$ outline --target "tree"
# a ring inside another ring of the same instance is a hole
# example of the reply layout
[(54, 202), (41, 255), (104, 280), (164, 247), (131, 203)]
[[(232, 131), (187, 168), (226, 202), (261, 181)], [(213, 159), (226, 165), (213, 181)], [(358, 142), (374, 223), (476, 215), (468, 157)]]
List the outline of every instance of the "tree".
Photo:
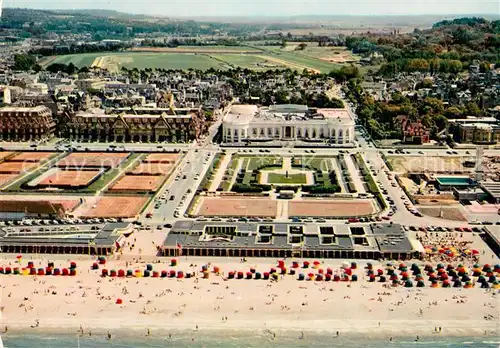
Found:
[(13, 70), (29, 71), (33, 68), (36, 63), (36, 59), (34, 56), (30, 55), (20, 54), (16, 54), (14, 57), (14, 63)]
[(305, 43), (301, 43), (297, 46), (297, 50), (304, 50), (307, 46), (307, 44)]
[(478, 105), (474, 102), (470, 102), (466, 104), (466, 111), (469, 116), (476, 116), (480, 115), (481, 111), (481, 110)]
[(446, 128), (448, 122), (447, 118), (443, 115), (438, 115), (433, 118), (435, 124), (438, 129), (438, 131), (441, 131)]

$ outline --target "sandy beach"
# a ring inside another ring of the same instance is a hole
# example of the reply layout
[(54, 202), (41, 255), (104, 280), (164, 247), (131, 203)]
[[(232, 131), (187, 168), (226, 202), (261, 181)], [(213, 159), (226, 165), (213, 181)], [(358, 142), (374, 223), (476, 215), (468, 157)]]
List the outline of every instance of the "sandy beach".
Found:
[[(100, 270), (91, 270), (92, 261), (88, 256), (79, 259), (55, 260), (55, 267), (67, 267), (70, 260), (78, 263), (78, 274), (74, 276), (35, 276), (1, 275), (1, 314), (0, 333), (7, 327), (8, 332), (53, 332), (76, 333), (82, 328), (84, 334), (102, 335), (123, 330), (138, 330), (140, 335), (146, 334), (148, 329), (155, 335), (166, 335), (176, 330), (266, 330), (271, 333), (294, 330), (298, 331), (330, 332), (334, 335), (357, 334), (391, 336), (425, 336), (430, 335), (463, 336), (496, 335), (499, 323), (499, 290), (474, 288), (416, 288), (392, 287), (386, 283), (369, 283), (363, 268), (367, 262), (358, 262), (358, 269), (353, 272), (359, 276), (358, 282), (334, 282), (298, 281), (297, 276), (287, 275), (278, 281), (235, 279), (225, 280), (222, 275), (211, 274), (210, 279), (140, 278), (102, 278)], [(243, 263), (238, 259), (208, 259), (179, 257), (177, 266), (170, 267), (170, 260), (152, 264), (155, 270), (179, 270), (198, 273), (204, 264), (218, 265), (222, 274), (227, 275), (229, 271), (247, 271), (251, 266), (262, 273), (277, 265), (273, 259), (250, 259)], [(146, 263), (135, 263), (123, 261), (107, 261), (106, 269), (145, 269)], [(343, 263), (338, 260), (325, 260), (322, 268), (331, 267), (336, 274)], [(1, 264), (16, 267), (16, 258), (2, 260)], [(46, 261), (38, 257), (34, 267), (46, 266)], [(123, 300), (123, 304), (115, 304), (118, 298)], [(25, 256), (21, 262), (26, 263), (30, 258)], [(288, 266), (292, 260), (285, 260)]]

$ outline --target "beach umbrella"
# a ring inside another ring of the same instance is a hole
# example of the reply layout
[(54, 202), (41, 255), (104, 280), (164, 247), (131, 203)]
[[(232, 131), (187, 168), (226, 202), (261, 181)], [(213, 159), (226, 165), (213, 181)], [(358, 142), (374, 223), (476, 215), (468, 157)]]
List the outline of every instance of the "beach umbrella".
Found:
[(273, 274), (271, 273), (276, 273), (276, 267), (275, 269), (274, 267), (270, 269), (270, 273)]
[(313, 263), (315, 269), (317, 269), (319, 267), (320, 263), (319, 261), (315, 260)]
[(285, 264), (283, 260), (278, 260), (278, 268), (282, 268), (285, 267)]
[(472, 249), (472, 254), (475, 255), (479, 255), (479, 251), (476, 249)]
[[(184, 272), (182, 271), (178, 271), (177, 274), (177, 278), (180, 279), (184, 278)], [(209, 273), (208, 270), (207, 273)]]
[(264, 272), (263, 275), (264, 280), (268, 280), (270, 277), (270, 273), (268, 272)]
[(208, 265), (202, 265), (202, 272), (209, 270), (208, 269)]
[(370, 275), (374, 274), (374, 270), (372, 269), (368, 270), (367, 271), (367, 275)]
[(308, 268), (310, 264), (308, 261), (304, 261), (303, 264), (303, 268)]
[(296, 271), (296, 270), (292, 268), (292, 270), (291, 268), (289, 274), (291, 275), (295, 275)]
[(22, 255), (17, 255), (16, 258), (19, 264), (20, 262), (21, 264), (22, 256)]
[(390, 268), (388, 269), (387, 270), (387, 275), (390, 275), (395, 274), (395, 273), (394, 269)]
[(310, 280), (314, 279), (314, 273), (308, 273), (308, 280)]
[(486, 272), (491, 272), (491, 266), (489, 264), (485, 264), (483, 267), (483, 271)]
[(473, 271), (473, 276), (477, 277), (481, 275), (482, 274), (481, 269), (477, 268), (474, 268)]
[(116, 304), (117, 304), (121, 305), (123, 302), (121, 298), (117, 298), (119, 299), (116, 299)]
[(333, 281), (337, 281), (336, 282), (340, 281), (340, 276), (336, 274), (333, 276)]
[(76, 276), (77, 271), (76, 268), (70, 268), (69, 271), (69, 275), (72, 276)]
[(425, 287), (425, 284), (423, 280), (419, 280), (417, 283), (417, 287)]
[(4, 268), (2, 267), (0, 267), (0, 274), (4, 274)]
[(63, 268), (62, 271), (62, 275), (64, 276), (68, 276), (69, 274), (69, 270), (67, 268)]
[(454, 281), (453, 287), (456, 288), (461, 288), (462, 286), (462, 282), (458, 279)]
[(496, 272), (500, 272), (500, 264), (496, 264), (494, 267), (494, 271)]
[(383, 270), (382, 269), (378, 269), (377, 272), (378, 275), (381, 276), (383, 275)]
[(77, 266), (76, 262), (72, 262), (74, 261), (70, 262), (70, 268), (76, 268)]
[(261, 280), (262, 276), (260, 272), (256, 272), (255, 275), (255, 279), (259, 280), (260, 278)]
[(470, 277), (466, 275), (464, 275), (461, 280), (464, 282), (470, 281)]
[(449, 280), (444, 280), (442, 286), (444, 288), (449, 288), (451, 285)]
[(52, 267), (46, 267), (45, 272), (46, 275), (52, 275), (53, 270)]
[(286, 271), (287, 271), (286, 267), (282, 267), (281, 270), (281, 272), (279, 272), (283, 275), (286, 275)]
[(324, 274), (324, 270), (322, 269), (318, 269), (318, 273), (320, 274)]
[(404, 263), (400, 263), (399, 266), (399, 270), (400, 270), (407, 267), (406, 266)]
[[(395, 274), (394, 274), (390, 276), (390, 280), (394, 281), (392, 280), (398, 280), (398, 276)], [(404, 280), (407, 280), (403, 278), (401, 278)]]
[(144, 269), (143, 276), (146, 277), (150, 277), (150, 271), (146, 269), (145, 271)]
[(186, 276), (184, 277), (188, 279), (191, 278), (192, 274), (188, 272), (187, 274), (186, 272), (184, 276)]
[(369, 282), (374, 282), (375, 280), (375, 275), (371, 274), (369, 277)]
[(99, 264), (103, 265), (106, 264), (106, 258), (103, 256), (101, 256), (98, 258)]
[(170, 263), (172, 267), (176, 266), (177, 264), (177, 260), (175, 259), (171, 259), (171, 262)]
[(323, 281), (323, 275), (321, 274), (317, 274), (316, 277), (316, 281)]
[(292, 268), (299, 268), (299, 265), (297, 261), (293, 261), (292, 264)]
[(146, 268), (148, 271), (152, 271), (153, 269), (153, 265), (152, 264), (148, 264), (147, 263)]
[(98, 263), (93, 263), (92, 265), (92, 269), (95, 270), (99, 269), (99, 267)]
[(467, 281), (464, 286), (464, 288), (472, 288), (473, 286), (472, 282), (471, 281)]
[(438, 283), (437, 280), (433, 280), (435, 281), (432, 281), (431, 286), (433, 288), (437, 288), (438, 287)]
[(350, 275), (348, 276), (352, 275), (352, 270), (350, 268), (346, 268), (345, 270), (344, 268), (344, 272), (348, 275)]
[(451, 277), (456, 277), (457, 275), (457, 274), (456, 270), (452, 269), (448, 272), (448, 275)]
[[(25, 276), (30, 275), (30, 269), (26, 268), (22, 268), (21, 270), (21, 274)], [(16, 274), (16, 269), (14, 269), (14, 274)]]
[(442, 281), (443, 281), (448, 279), (448, 275), (445, 273), (443, 273), (440, 278)]
[(279, 278), (279, 277), (278, 273), (273, 273), (272, 276), (274, 280), (278, 280)]
[(358, 281), (358, 276), (355, 274), (354, 273), (351, 277), (351, 280), (355, 282)]
[(219, 274), (220, 272), (220, 268), (219, 266), (215, 266), (213, 267), (213, 271), (215, 274)]
[(500, 289), (500, 281), (499, 283), (496, 279), (493, 283), (492, 281), (492, 286), (496, 289)]
[(133, 270), (127, 270), (127, 272), (126, 276), (129, 277), (133, 277), (134, 275)]
[(357, 263), (355, 262), (351, 262), (351, 269), (357, 269)]
[(488, 282), (492, 283), (492, 282), (496, 281), (496, 277), (492, 275), (492, 276), (489, 277)]
[(142, 277), (142, 272), (140, 270), (136, 269), (134, 272), (134, 276), (138, 278)]
[(101, 272), (101, 276), (103, 277), (108, 276), (108, 270), (106, 269), (102, 269)]
[(482, 283), (481, 284), (481, 288), (490, 288), (489, 284), (487, 283), (489, 282), (484, 282)]
[(386, 277), (384, 276), (380, 276), (379, 281), (380, 282), (386, 282)]
[(343, 275), (342, 273), (341, 280), (342, 281), (346, 282), (349, 281), (349, 277), (348, 275), (344, 273)]
[(477, 281), (480, 282), (485, 282), (486, 280), (486, 278), (482, 275), (479, 276)]
[(203, 278), (205, 279), (209, 279), (210, 273), (207, 269), (206, 271), (202, 272)]
[(325, 281), (331, 281), (332, 277), (332, 275), (330, 274), (326, 274), (324, 275)]
[(117, 275), (117, 271), (113, 269), (111, 270), (110, 271), (110, 276), (112, 277), (116, 277)]
[(372, 263), (368, 262), (366, 267), (364, 267), (370, 270), (374, 267), (373, 266)]
[(333, 273), (333, 272), (332, 268), (327, 268), (326, 273), (332, 275)]
[(5, 274), (11, 274), (12, 270), (11, 267), (6, 267), (5, 270)]
[(175, 270), (170, 270), (169, 273), (169, 278), (175, 278), (176, 274)]
[(444, 265), (442, 263), (438, 263), (437, 267), (435, 268), (439, 269), (437, 270), (444, 269)]
[(237, 278), (239, 279), (243, 279), (244, 274), (242, 273), (244, 272), (239, 271), (237, 274)]
[(34, 268), (34, 264), (33, 261), (29, 261), (27, 265), (27, 268)]
[(234, 279), (235, 273), (234, 271), (230, 271), (228, 274), (228, 279)]
[(427, 280), (431, 281), (437, 279), (437, 276), (433, 273), (429, 275), (429, 279)]
[(61, 272), (59, 268), (54, 268), (53, 273), (54, 276), (58, 276), (62, 273)]
[(246, 279), (252, 279), (253, 275), (253, 273), (251, 272), (247, 272), (246, 275)]
[(298, 276), (298, 280), (303, 281), (305, 279), (305, 275), (303, 273), (299, 273)]
[(399, 282), (397, 279), (393, 279), (392, 281), (392, 285), (395, 286), (396, 286), (400, 283)]
[(125, 277), (125, 271), (122, 269), (121, 268), (118, 272), (118, 277)]
[(413, 282), (410, 280), (408, 280), (406, 281), (404, 286), (407, 288), (409, 288), (413, 287)]

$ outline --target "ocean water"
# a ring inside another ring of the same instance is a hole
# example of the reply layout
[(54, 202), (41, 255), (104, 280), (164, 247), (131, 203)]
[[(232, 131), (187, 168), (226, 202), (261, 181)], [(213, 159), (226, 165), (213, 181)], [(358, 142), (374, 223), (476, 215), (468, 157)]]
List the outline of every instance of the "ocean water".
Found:
[(374, 338), (354, 336), (336, 337), (318, 334), (305, 334), (303, 338), (296, 332), (286, 334), (281, 332), (274, 338), (271, 333), (229, 333), (225, 334), (220, 332), (214, 334), (206, 333), (191, 332), (187, 333), (174, 333), (171, 338), (165, 337), (123, 337), (119, 335), (113, 336), (111, 340), (107, 340), (104, 336), (83, 337), (79, 338), (73, 335), (32, 335), (10, 334), (2, 337), (5, 348), (99, 348), (103, 347), (116, 348), (130, 348), (143, 347), (147, 348), (180, 347), (215, 347), (219, 348), (240, 347), (334, 347), (350, 348), (365, 347), (371, 348), (404, 347), (460, 348), (464, 347), (485, 348), (500, 348), (500, 337), (423, 337), (416, 343), (415, 338), (403, 337), (394, 337), (391, 343), (388, 338)]

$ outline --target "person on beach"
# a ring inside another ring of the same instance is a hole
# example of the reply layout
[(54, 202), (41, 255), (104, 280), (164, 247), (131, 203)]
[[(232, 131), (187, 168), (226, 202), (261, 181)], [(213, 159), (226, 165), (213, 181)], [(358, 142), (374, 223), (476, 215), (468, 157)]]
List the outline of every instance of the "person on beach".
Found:
[(112, 337), (110, 332), (108, 330), (107, 335), (107, 340), (111, 340), (111, 336)]
[(304, 334), (301, 330), (301, 334), (300, 339), (303, 339), (304, 338)]
[(151, 332), (149, 328), (148, 327), (146, 336), (150, 336), (151, 334)]
[(4, 334), (8, 332), (8, 328), (6, 325), (5, 328), (3, 332), (1, 333), (5, 333)]

